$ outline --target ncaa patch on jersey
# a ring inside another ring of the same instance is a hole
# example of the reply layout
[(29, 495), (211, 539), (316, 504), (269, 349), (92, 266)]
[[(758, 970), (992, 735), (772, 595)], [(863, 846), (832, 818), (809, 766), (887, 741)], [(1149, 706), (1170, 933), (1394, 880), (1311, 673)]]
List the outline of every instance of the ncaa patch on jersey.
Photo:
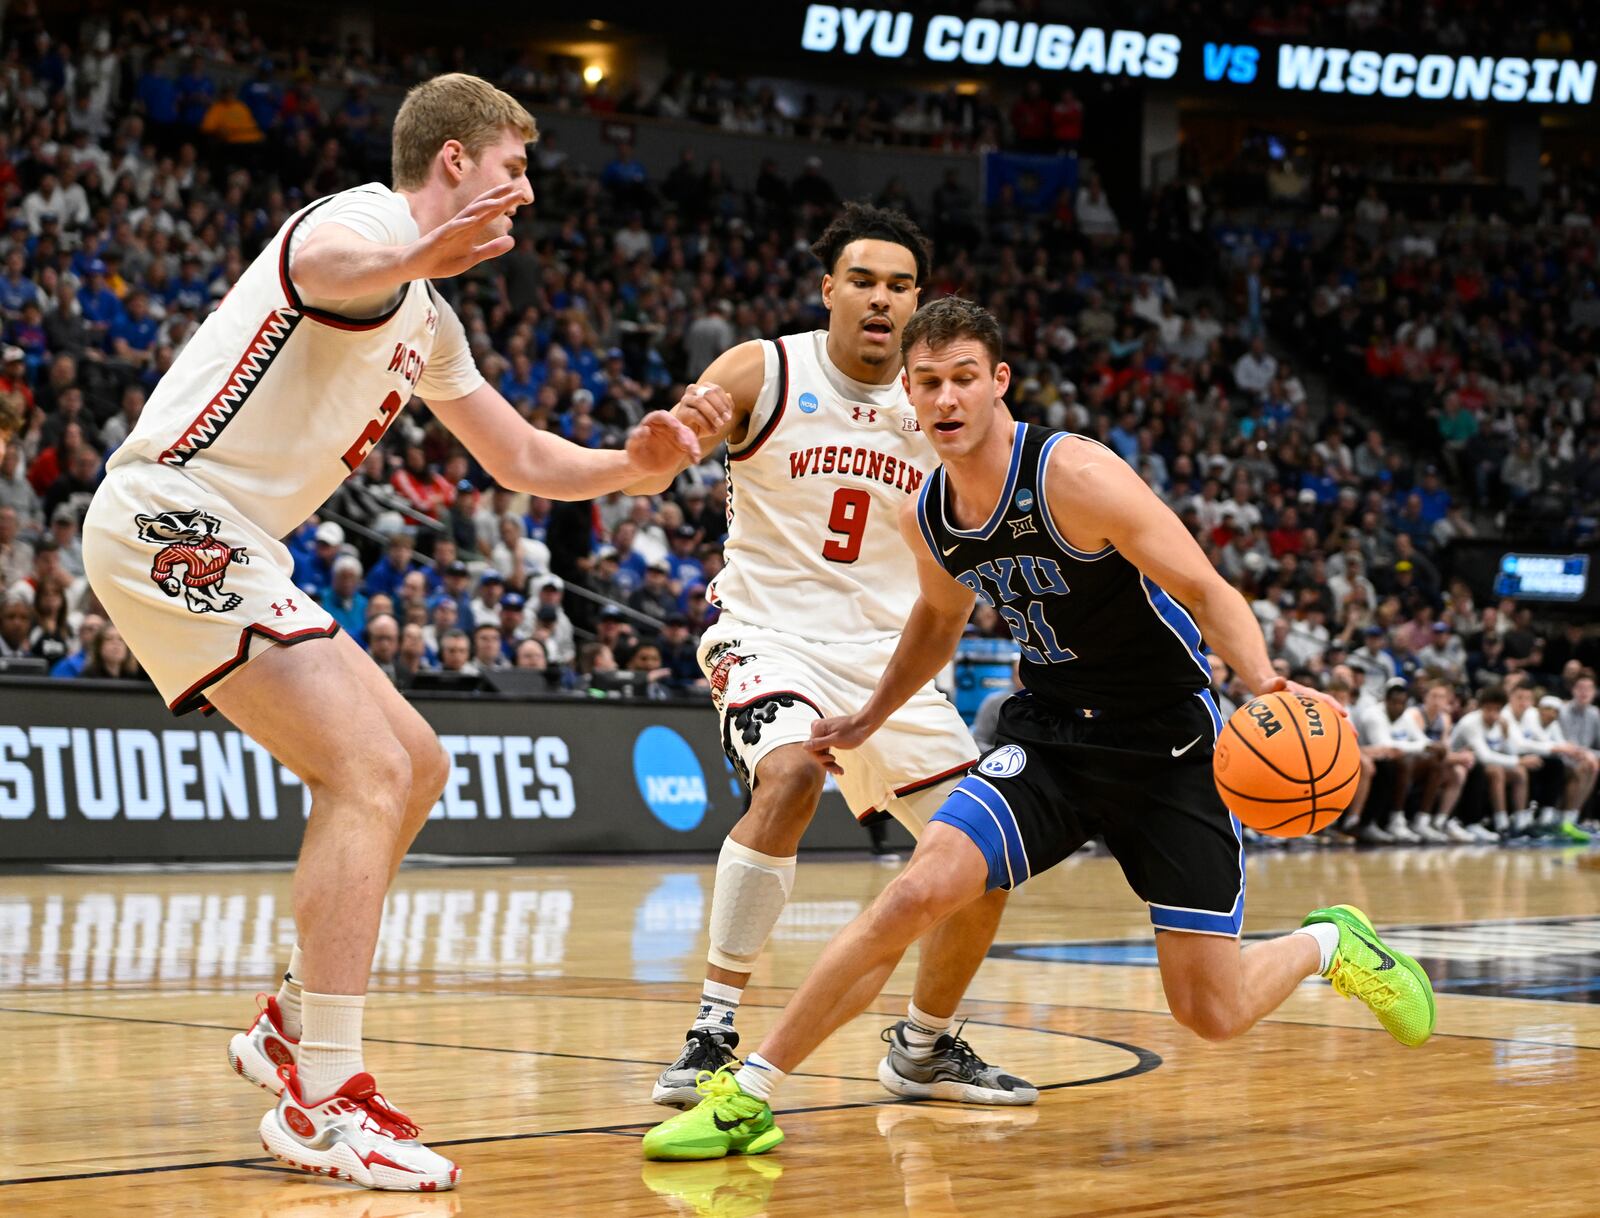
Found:
[(1015, 496), (1014, 503), (1017, 510), (1023, 512), (1031, 511), (1034, 505), (1034, 496), (1032, 491), (1025, 487), (1018, 490)]
[(817, 411), (819, 404), (816, 395), (808, 391), (800, 394), (798, 398), (798, 407), (802, 413), (811, 414)]
[(1018, 745), (1005, 745), (991, 753), (977, 768), (980, 773), (991, 777), (1006, 778), (1014, 777), (1024, 769), (1027, 759), (1025, 751)]

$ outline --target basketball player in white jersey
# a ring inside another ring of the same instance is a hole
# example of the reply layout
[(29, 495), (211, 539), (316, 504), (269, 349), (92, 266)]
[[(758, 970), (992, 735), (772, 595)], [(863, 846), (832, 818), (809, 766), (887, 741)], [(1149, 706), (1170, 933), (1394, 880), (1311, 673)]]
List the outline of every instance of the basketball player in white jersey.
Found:
[[(830, 313), (828, 330), (740, 344), (716, 359), (680, 405), (687, 418), (704, 418), (707, 399), (732, 416), (728, 424), (701, 442), (705, 454), (728, 442), (729, 526), (725, 566), (707, 593), (722, 615), (703, 638), (700, 660), (720, 716), (725, 750), (753, 791), (750, 808), (728, 834), (719, 859), (710, 919), (708, 969), (699, 1011), (680, 1054), (653, 1087), (654, 1101), (679, 1108), (697, 1104), (696, 1077), (735, 1060), (734, 1016), (750, 974), (790, 895), (800, 842), (823, 791), (824, 771), (805, 745), (814, 722), (860, 704), (886, 666), (918, 593), (914, 561), (898, 535), (895, 514), (937, 464), (900, 382), (899, 338), (928, 272), (927, 240), (903, 214), (851, 203), (812, 247), (825, 268), (821, 296)], [(928, 935), (907, 1019), (882, 1033), (889, 1048), (878, 1072), (885, 1087), (902, 1096), (997, 1104), (1033, 1104), (1037, 1088), (982, 1061), (952, 1029), (956, 1008), (992, 941), (1004, 900), (992, 893)], [(857, 818), (887, 811), (916, 836), (978, 754), (970, 734), (949, 701), (929, 683), (866, 745), (841, 757), (839, 788)], [(665, 479), (635, 489), (662, 490)]]
[[(394, 190), (374, 182), (319, 201), (292, 217), (240, 278), (163, 378), (92, 500), (83, 529), (86, 572), (110, 615), (175, 713), (212, 705), (301, 779), (313, 800), (293, 889), (298, 940), (283, 987), (248, 1031), (233, 1038), (228, 1055), (237, 1072), (280, 1098), (259, 1125), (266, 1149), (294, 1167), (376, 1188), (431, 1191), (455, 1186), (458, 1168), (416, 1140), (417, 1127), (383, 1100), (363, 1065), (362, 1004), (387, 887), (442, 790), (450, 763), (430, 728), (317, 603), (294, 586), (282, 537), (306, 519), (363, 460), (413, 395), (421, 396), (501, 486), (553, 498), (584, 500), (678, 467), (698, 451), (697, 432), (662, 411), (644, 419), (621, 451), (590, 451), (529, 427), (476, 370), (460, 321), (429, 284), (511, 249), (510, 216), (533, 197), (524, 171), (535, 122), (517, 101), (474, 77), (453, 73), (410, 91), (393, 124)], [(724, 424), (709, 403), (701, 433)]]

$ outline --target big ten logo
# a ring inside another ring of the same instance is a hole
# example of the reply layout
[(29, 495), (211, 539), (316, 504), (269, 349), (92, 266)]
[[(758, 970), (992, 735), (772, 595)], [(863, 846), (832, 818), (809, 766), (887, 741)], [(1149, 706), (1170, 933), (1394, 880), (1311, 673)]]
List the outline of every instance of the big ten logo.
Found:
[(575, 810), (575, 789), (568, 767), (571, 755), (564, 739), (554, 736), (440, 735), (440, 741), (451, 761), (449, 777), (439, 800), (430, 814), (430, 819), (501, 819), (570, 818)]
[(654, 725), (640, 733), (633, 750), (633, 767), (640, 796), (657, 820), (675, 831), (686, 832), (698, 826), (710, 805), (703, 770), (692, 748), (682, 736), (666, 726)]
[(1298, 700), (1303, 709), (1306, 722), (1308, 735), (1313, 738), (1325, 736), (1325, 729), (1322, 710), (1316, 699), (1302, 696)]
[(1282, 724), (1276, 717), (1272, 708), (1268, 705), (1259, 701), (1253, 701), (1244, 708), (1267, 739), (1282, 730)]

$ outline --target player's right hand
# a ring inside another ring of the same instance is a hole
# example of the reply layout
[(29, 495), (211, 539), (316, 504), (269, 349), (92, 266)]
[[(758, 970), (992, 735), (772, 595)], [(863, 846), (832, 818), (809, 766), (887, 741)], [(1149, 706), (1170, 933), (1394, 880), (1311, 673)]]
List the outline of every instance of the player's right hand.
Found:
[(458, 275), (481, 262), (510, 251), (516, 243), (510, 235), (512, 211), (531, 201), (531, 192), (523, 179), (496, 187), (481, 194), (449, 220), (418, 240), (413, 247), (410, 259), (410, 278), (446, 278)]
[(875, 726), (856, 715), (823, 718), (812, 724), (810, 738), (805, 745), (828, 772), (838, 775), (843, 773), (842, 767), (834, 755), (834, 750), (851, 750), (859, 747), (875, 730)]
[(732, 398), (722, 387), (712, 383), (689, 384), (674, 409), (674, 414), (685, 422), (699, 437), (710, 437), (718, 434), (733, 420), (735, 408)]

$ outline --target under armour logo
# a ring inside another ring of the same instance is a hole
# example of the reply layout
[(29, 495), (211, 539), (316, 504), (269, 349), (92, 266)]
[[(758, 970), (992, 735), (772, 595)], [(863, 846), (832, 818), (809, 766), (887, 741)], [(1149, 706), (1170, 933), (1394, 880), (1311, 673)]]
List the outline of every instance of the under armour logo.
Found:
[(864, 409), (859, 406), (854, 406), (852, 417), (854, 421), (861, 422), (874, 423), (876, 419), (876, 412), (875, 408), (868, 408)]
[(273, 602), (270, 607), (274, 610), (276, 616), (280, 617), (284, 616), (288, 613), (294, 613), (298, 611), (297, 607), (294, 603), (292, 598), (286, 597), (284, 601), (281, 605), (277, 602)]
[(1011, 526), (1013, 540), (1027, 534), (1036, 534), (1037, 530), (1032, 515), (1024, 517), (1011, 519), (1006, 522)]

